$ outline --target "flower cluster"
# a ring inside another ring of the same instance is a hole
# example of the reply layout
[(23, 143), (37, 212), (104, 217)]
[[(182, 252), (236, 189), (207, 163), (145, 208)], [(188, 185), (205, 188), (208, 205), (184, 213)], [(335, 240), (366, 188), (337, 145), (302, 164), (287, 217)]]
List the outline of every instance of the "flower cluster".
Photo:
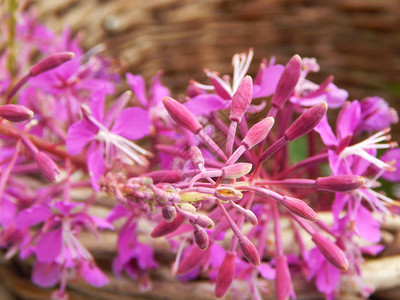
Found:
[[(365, 253), (377, 255), (384, 247), (380, 244), (380, 225), (385, 215), (399, 214), (397, 202), (381, 190), (381, 180), (400, 182), (400, 150), (390, 136), (390, 126), (398, 121), (397, 113), (382, 99), (377, 96), (348, 102), (348, 93), (334, 84), (331, 76), (319, 84), (306, 79), (309, 73), (320, 71), (316, 60), (294, 55), (285, 66), (276, 63), (274, 58), (262, 61), (254, 79), (247, 74), (253, 57), (253, 49), (232, 56), (233, 75), (221, 75), (217, 72), (206, 70), (210, 85), (191, 80), (185, 95), (175, 100), (161, 82), (161, 72), (155, 75), (148, 90), (141, 76), (127, 73), (124, 79), (119, 77), (114, 61), (102, 56), (103, 47), (99, 46), (84, 52), (68, 29), (59, 35), (37, 22), (33, 11), (18, 13), (17, 27), (12, 29), (12, 21), (4, 24), (11, 47), (0, 55), (0, 95), (3, 100), (0, 110), (1, 159), (0, 168), (0, 246), (6, 250), (5, 257), (36, 258), (32, 270), (32, 282), (43, 287), (60, 286), (53, 294), (53, 299), (66, 299), (68, 279), (82, 278), (92, 285), (101, 287), (109, 282), (80, 237), (81, 232), (87, 231), (100, 238), (99, 230), (115, 230), (118, 237), (112, 269), (118, 277), (124, 272), (138, 282), (143, 292), (151, 288), (151, 271), (160, 265), (154, 258), (155, 249), (138, 238), (143, 234), (165, 239), (176, 258), (170, 272), (180, 280), (190, 280), (200, 277), (206, 278), (215, 286), (215, 297), (222, 298), (229, 290), (239, 289), (238, 281), (245, 281), (248, 291), (239, 291), (244, 298), (261, 299), (267, 291), (263, 281), (274, 280), (277, 300), (295, 298), (291, 277), (299, 274), (315, 282), (317, 289), (331, 300), (339, 294), (341, 276), (356, 281), (365, 297), (373, 290), (362, 283), (360, 267)], [(91, 213), (100, 193), (108, 195), (114, 206), (105, 219)], [(124, 82), (130, 90), (116, 96)], [(318, 214), (329, 212), (330, 221), (320, 219)], [(84, 199), (75, 196), (83, 189), (89, 190)], [(31, 57), (42, 56), (38, 63), (31, 65)], [(293, 241), (285, 245), (285, 235)], [(333, 120), (335, 110), (339, 110), (337, 118)]]

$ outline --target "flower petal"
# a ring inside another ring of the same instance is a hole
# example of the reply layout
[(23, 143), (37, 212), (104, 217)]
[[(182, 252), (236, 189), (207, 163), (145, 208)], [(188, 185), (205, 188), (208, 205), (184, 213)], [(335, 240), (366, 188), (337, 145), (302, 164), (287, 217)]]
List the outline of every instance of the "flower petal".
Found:
[(147, 107), (147, 102), (145, 86), (145, 82), (142, 76), (138, 75), (134, 75), (130, 73), (126, 73), (126, 78), (128, 85), (129, 85), (139, 101), (142, 105), (143, 107)]
[(139, 139), (145, 136), (150, 134), (150, 127), (151, 123), (147, 112), (143, 109), (138, 107), (133, 107), (122, 110), (118, 116), (112, 128), (112, 132), (120, 135), (128, 139), (134, 140)]
[(60, 266), (56, 263), (44, 263), (36, 262), (34, 266), (33, 265), (32, 276), (32, 281), (36, 284), (42, 287), (46, 288), (54, 286), (60, 279), (61, 275)]
[(35, 205), (27, 209), (22, 210), (18, 215), (16, 221), (18, 225), (24, 227), (28, 227), (44, 221), (49, 218), (52, 214), (52, 213), (49, 207), (42, 205)]
[(80, 266), (80, 274), (87, 282), (93, 286), (100, 287), (105, 285), (109, 283), (109, 281), (106, 275), (98, 268), (94, 262), (81, 261)]
[(69, 154), (74, 155), (80, 153), (85, 146), (90, 142), (95, 139), (96, 135), (93, 126), (84, 121), (78, 121), (70, 126), (68, 130), (68, 137), (66, 143), (66, 147)]
[(217, 111), (225, 107), (226, 107), (229, 102), (216, 95), (212, 94), (202, 94), (192, 98), (184, 104), (189, 110), (191, 112), (195, 115), (207, 115), (211, 113), (212, 112)]
[(98, 147), (92, 147), (88, 150), (87, 157), (87, 164), (91, 181), (93, 189), (97, 191), (101, 190), (100, 189), (98, 182), (101, 177), (104, 173), (105, 167), (103, 152), (101, 145), (96, 146)]
[(259, 84), (255, 84), (255, 87), (253, 93), (253, 98), (266, 97), (272, 95), (275, 91), (280, 78), (284, 69), (284, 65), (273, 65), (266, 68), (263, 73)]
[(58, 227), (58, 229), (48, 232), (42, 235), (41, 239), (37, 243), (35, 251), (38, 261), (48, 263), (53, 262), (56, 258), (61, 252), (62, 244), (62, 229)]

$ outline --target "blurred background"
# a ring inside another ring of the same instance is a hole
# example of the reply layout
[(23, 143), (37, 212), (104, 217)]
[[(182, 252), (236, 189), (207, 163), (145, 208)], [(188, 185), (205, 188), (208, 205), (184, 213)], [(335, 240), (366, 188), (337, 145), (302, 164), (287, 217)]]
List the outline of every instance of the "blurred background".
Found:
[(261, 59), (275, 55), (278, 63), (285, 64), (290, 57), (296, 53), (303, 57), (316, 57), (322, 70), (311, 78), (319, 83), (332, 73), (335, 77), (335, 84), (350, 91), (350, 99), (361, 99), (367, 96), (378, 95), (385, 98), (393, 106), (399, 107), (400, 87), (400, 0), (249, 0), (245, 1), (225, 0), (84, 0), (43, 0), (36, 3), (40, 19), (56, 30), (60, 30), (68, 24), (75, 33), (80, 32), (83, 37), (83, 44), (88, 49), (101, 42), (105, 43), (111, 55), (125, 61), (127, 71), (143, 74), (148, 80), (158, 70), (164, 70), (164, 83), (177, 93), (184, 92), (188, 79), (206, 80), (202, 70), (206, 68), (228, 74), (232, 72), (230, 62), (233, 54), (254, 47), (255, 56), (250, 74), (254, 75)]

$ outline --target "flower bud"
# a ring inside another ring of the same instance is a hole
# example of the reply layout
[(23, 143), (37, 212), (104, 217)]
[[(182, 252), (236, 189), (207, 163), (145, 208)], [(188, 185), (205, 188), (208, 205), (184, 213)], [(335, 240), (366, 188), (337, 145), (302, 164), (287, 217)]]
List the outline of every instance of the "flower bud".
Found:
[(200, 265), (204, 258), (205, 258), (208, 251), (201, 250), (199, 247), (193, 246), (186, 254), (182, 260), (180, 261), (179, 266), (177, 270), (177, 275), (183, 275), (188, 273)]
[(232, 201), (231, 200), (231, 205), (236, 208), (238, 212), (242, 214), (246, 220), (247, 221), (253, 225), (257, 225), (258, 224), (258, 220), (256, 216), (251, 210), (243, 208), (243, 207), (237, 204)]
[(260, 263), (260, 258), (258, 252), (256, 248), (250, 240), (245, 236), (244, 236), (238, 241), (244, 256), (249, 262), (256, 266), (258, 266)]
[(286, 257), (281, 255), (276, 257), (276, 276), (275, 281), (276, 299), (279, 300), (285, 300), (289, 299), (289, 297), (293, 289), (292, 284), (290, 272), (288, 266)]
[(309, 206), (303, 201), (299, 199), (287, 196), (284, 196), (280, 202), (285, 207), (292, 212), (301, 217), (311, 221), (315, 221), (319, 218), (318, 217), (317, 213)]
[(213, 221), (208, 217), (204, 215), (200, 214), (198, 214), (195, 222), (200, 226), (207, 229), (212, 229), (215, 225)]
[(243, 78), (232, 99), (231, 106), (231, 110), (229, 120), (239, 123), (244, 115), (248, 109), (252, 99), (253, 91), (253, 85), (252, 78), (248, 75)]
[(41, 170), (43, 174), (49, 181), (54, 183), (59, 181), (60, 177), (60, 171), (58, 167), (52, 159), (47, 155), (41, 151), (39, 151), (34, 154), (34, 157), (35, 161)]
[(163, 103), (169, 114), (179, 125), (187, 129), (193, 133), (193, 134), (197, 134), (202, 128), (201, 124), (198, 121), (194, 115), (183, 105), (177, 101), (169, 97), (164, 97)]
[(295, 88), (300, 77), (302, 63), (301, 59), (299, 55), (294, 55), (289, 61), (285, 67), (277, 85), (276, 90), (271, 101), (271, 104), (281, 109), (289, 98), (293, 92)]
[(325, 177), (320, 177), (316, 179), (316, 185), (318, 189), (327, 190), (327, 191), (345, 193), (359, 188), (363, 186), (366, 180), (361, 176), (355, 175), (345, 175), (341, 175)]
[(201, 250), (205, 250), (208, 248), (209, 242), (209, 238), (207, 233), (205, 229), (194, 224), (194, 239), (196, 243)]
[(194, 166), (203, 165), (204, 165), (204, 159), (201, 150), (196, 146), (191, 146), (190, 151), (190, 157), (192, 161)]
[(151, 233), (151, 237), (155, 238), (164, 236), (173, 232), (184, 222), (185, 218), (183, 215), (179, 214), (174, 218), (175, 219), (171, 222), (167, 222), (166, 220), (162, 220), (153, 230)]
[(188, 203), (182, 203), (180, 206), (181, 209), (187, 212), (194, 214), (196, 213), (196, 209), (192, 204)]
[(252, 163), (236, 163), (236, 164), (225, 166), (221, 169), (222, 173), (222, 177), (230, 179), (236, 179), (241, 177), (247, 174), (251, 171), (252, 167)]
[(245, 149), (249, 150), (256, 145), (266, 138), (266, 137), (270, 131), (274, 124), (274, 118), (272, 117), (268, 117), (255, 124), (250, 128), (242, 142), (242, 144), (247, 148)]
[(223, 187), (220, 186), (216, 188), (216, 191), (215, 196), (221, 200), (224, 201), (229, 201), (234, 200), (232, 201), (240, 200), (243, 196), (243, 194), (239, 191), (233, 188), (229, 187)]
[(72, 52), (61, 52), (49, 56), (45, 58), (30, 68), (29, 72), (30, 76), (36, 76), (44, 72), (48, 71), (57, 67), (65, 63), (73, 58), (74, 58), (75, 54)]
[(321, 103), (308, 109), (297, 118), (288, 129), (284, 133), (288, 140), (291, 141), (296, 139), (310, 132), (314, 127), (318, 125), (321, 120), (326, 113), (328, 107), (325, 101)]
[(346, 271), (349, 265), (348, 261), (344, 253), (337, 245), (317, 231), (312, 237), (312, 240), (326, 259), (335, 267), (342, 271)]
[(34, 113), (23, 105), (11, 104), (7, 104), (5, 105), (1, 105), (0, 108), (0, 117), (9, 121), (14, 122), (22, 122), (28, 120), (32, 118)]
[(233, 281), (235, 273), (235, 266), (236, 254), (235, 252), (227, 251), (225, 255), (225, 257), (218, 271), (218, 274), (216, 280), (215, 292), (215, 296), (218, 298), (222, 298), (224, 296), (231, 285)]
[(163, 218), (164, 218), (166, 222), (170, 223), (171, 222), (176, 218), (177, 214), (175, 207), (174, 207), (170, 205), (167, 205), (162, 208), (162, 212)]

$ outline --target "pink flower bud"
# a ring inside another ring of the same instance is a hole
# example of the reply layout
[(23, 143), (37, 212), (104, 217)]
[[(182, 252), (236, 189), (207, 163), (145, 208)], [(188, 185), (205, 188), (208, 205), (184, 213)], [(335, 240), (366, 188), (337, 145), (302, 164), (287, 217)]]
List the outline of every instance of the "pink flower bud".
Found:
[(240, 200), (243, 196), (243, 194), (239, 191), (233, 188), (229, 187), (221, 187), (221, 186), (216, 188), (215, 196), (221, 200), (224, 201), (228, 201), (235, 200), (233, 201)]
[(197, 120), (195, 116), (183, 105), (177, 101), (169, 97), (164, 97), (163, 103), (169, 114), (179, 125), (187, 129), (193, 133), (193, 134), (197, 134), (202, 128), (201, 124)]
[(184, 222), (185, 218), (182, 214), (178, 214), (176, 218), (171, 222), (166, 222), (168, 221), (163, 220), (155, 227), (151, 233), (151, 237), (155, 238), (164, 236), (173, 232)]
[(239, 244), (242, 250), (244, 257), (251, 263), (256, 266), (258, 266), (260, 263), (260, 258), (258, 252), (256, 248), (250, 240), (245, 236), (243, 236), (242, 239), (239, 239)]
[(250, 128), (242, 142), (243, 145), (245, 146), (247, 150), (249, 150), (256, 145), (266, 138), (266, 137), (270, 131), (274, 124), (274, 118), (272, 117), (268, 117), (255, 124)]
[(252, 163), (236, 163), (238, 164), (228, 165), (230, 166), (225, 166), (221, 169), (222, 173), (222, 177), (230, 179), (236, 179), (241, 177), (247, 174), (251, 171), (252, 167)]
[(308, 133), (317, 125), (318, 125), (321, 120), (326, 113), (328, 107), (325, 101), (321, 103), (308, 109), (297, 118), (288, 129), (284, 133), (288, 140), (291, 141), (296, 139)]
[(249, 223), (253, 225), (257, 225), (258, 224), (258, 220), (255, 214), (250, 210), (247, 209), (242, 213), (244, 217)]
[(194, 231), (194, 239), (196, 243), (201, 250), (205, 250), (208, 248), (209, 242), (209, 238), (207, 233), (205, 229), (200, 227), (196, 225), (194, 225), (195, 230)]
[(312, 239), (315, 244), (323, 255), (331, 264), (337, 268), (342, 271), (346, 271), (349, 265), (348, 261), (344, 253), (337, 245), (317, 231), (312, 237)]
[(289, 210), (297, 215), (298, 215), (303, 218), (307, 219), (311, 221), (315, 221), (319, 218), (318, 217), (317, 213), (309, 206), (303, 201), (299, 199), (287, 196), (284, 196), (280, 202), (283, 205)]
[(174, 207), (170, 205), (167, 205), (162, 208), (162, 212), (163, 218), (164, 218), (166, 222), (170, 223), (176, 218), (177, 214), (175, 207)]
[(194, 165), (197, 166), (200, 164), (200, 165), (204, 165), (204, 159), (201, 150), (196, 146), (191, 146), (190, 151), (190, 157)]
[(179, 266), (176, 273), (178, 275), (183, 275), (188, 273), (200, 265), (208, 252), (208, 250), (205, 251), (200, 249), (199, 247), (194, 246), (189, 250), (179, 264)]
[(289, 61), (285, 67), (277, 85), (276, 90), (271, 101), (271, 102), (275, 107), (282, 108), (293, 92), (295, 88), (300, 77), (302, 63), (301, 59), (299, 55), (294, 55)]
[(22, 122), (28, 120), (32, 118), (34, 113), (23, 105), (9, 104), (5, 104), (7, 105), (1, 105), (0, 108), (0, 117), (9, 121), (14, 122)]
[(275, 262), (276, 260), (276, 275), (275, 282), (276, 296), (277, 300), (285, 300), (289, 299), (289, 297), (292, 291), (293, 290), (292, 285), (291, 277), (286, 258), (285, 256), (277, 256)]
[(30, 76), (36, 76), (44, 72), (48, 71), (57, 67), (74, 58), (75, 54), (72, 52), (61, 52), (59, 53), (53, 54), (42, 60), (30, 68), (29, 72)]
[(196, 220), (195, 219), (196, 224), (204, 228), (210, 229), (214, 228), (215, 225), (213, 221), (208, 217), (204, 215), (200, 214), (198, 214)]
[(216, 280), (215, 292), (215, 296), (218, 298), (222, 298), (224, 296), (231, 285), (233, 281), (235, 273), (235, 267), (236, 253), (234, 252), (229, 251), (225, 253), (225, 257), (218, 271), (218, 274)]
[(229, 120), (239, 123), (244, 115), (248, 109), (252, 99), (253, 89), (253, 85), (252, 78), (247, 75), (242, 80), (238, 88), (233, 96), (231, 106), (231, 110)]
[(47, 155), (41, 151), (39, 151), (34, 154), (34, 158), (37, 164), (41, 170), (43, 174), (49, 181), (54, 183), (59, 181), (60, 173), (58, 167), (52, 159)]
[(355, 175), (336, 175), (338, 176), (322, 177), (317, 178), (316, 183), (317, 188), (333, 192), (338, 192), (342, 193), (349, 192), (353, 190), (357, 189), (363, 186), (366, 180), (361, 176)]

